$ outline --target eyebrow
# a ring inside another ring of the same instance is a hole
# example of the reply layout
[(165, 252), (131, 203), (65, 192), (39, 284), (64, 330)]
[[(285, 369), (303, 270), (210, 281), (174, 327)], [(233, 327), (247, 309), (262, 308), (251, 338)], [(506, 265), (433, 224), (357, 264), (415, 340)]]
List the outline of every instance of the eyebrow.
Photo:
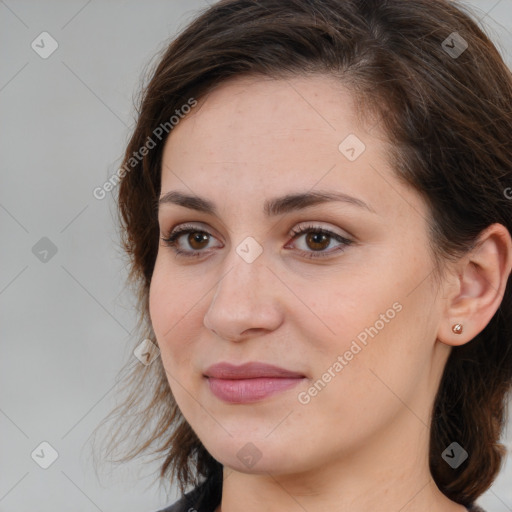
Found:
[[(264, 205), (264, 212), (267, 217), (282, 215), (282, 214), (303, 209), (315, 205), (334, 201), (346, 203), (369, 211), (376, 214), (375, 210), (369, 205), (360, 199), (354, 197), (341, 192), (323, 191), (312, 191), (308, 192), (288, 194), (284, 196), (271, 199), (266, 201)], [(175, 191), (170, 191), (159, 197), (158, 206), (165, 204), (174, 204), (215, 216), (218, 216), (217, 208), (213, 202), (204, 198), (194, 195), (190, 195)]]

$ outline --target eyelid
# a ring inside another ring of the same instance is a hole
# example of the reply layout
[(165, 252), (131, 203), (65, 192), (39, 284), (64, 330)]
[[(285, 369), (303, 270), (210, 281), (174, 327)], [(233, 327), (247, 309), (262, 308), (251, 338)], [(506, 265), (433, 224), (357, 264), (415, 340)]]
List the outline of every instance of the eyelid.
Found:
[(182, 236), (188, 233), (193, 232), (202, 232), (208, 234), (208, 235), (217, 239), (219, 238), (215, 233), (217, 231), (209, 227), (205, 228), (198, 226), (193, 223), (180, 223), (170, 229), (165, 235), (160, 237), (164, 242), (168, 241), (171, 237), (176, 240)]
[(297, 233), (301, 231), (311, 230), (328, 231), (333, 234), (347, 239), (350, 238), (355, 240), (355, 237), (345, 230), (341, 233), (339, 232), (340, 228), (332, 226), (328, 223), (321, 221), (302, 221), (297, 224), (292, 228), (288, 231), (288, 236), (293, 236)]
[[(355, 243), (356, 237), (346, 230), (341, 233), (335, 230), (340, 228), (332, 226), (324, 221), (307, 220), (309, 221), (300, 221), (287, 231), (286, 235), (292, 237), (299, 231), (307, 228), (320, 230), (330, 231), (339, 236), (345, 238), (351, 238)], [(183, 231), (187, 228), (194, 229), (200, 232), (203, 231), (211, 235), (215, 235), (216, 238), (219, 238), (217, 230), (209, 225), (200, 221), (190, 221), (192, 222), (177, 223), (170, 228), (167, 232), (167, 237), (176, 231)]]
[[(306, 221), (296, 225), (287, 233), (291, 240), (284, 246), (287, 250), (289, 243), (310, 232), (320, 233), (328, 236), (333, 240), (342, 245), (328, 251), (306, 251), (302, 249), (298, 249), (299, 253), (310, 259), (327, 259), (335, 253), (341, 253), (348, 247), (357, 241), (350, 234), (348, 238), (332, 229), (315, 223), (320, 221)], [(183, 223), (171, 228), (168, 235), (161, 237), (165, 245), (172, 249), (176, 256), (182, 256), (186, 258), (201, 257), (211, 252), (207, 250), (181, 250), (178, 246), (178, 240), (187, 233), (196, 232), (201, 232), (216, 238), (208, 229), (204, 229), (190, 223)]]
[(215, 236), (218, 240), (220, 237), (217, 230), (209, 225), (205, 223), (198, 221), (192, 221), (190, 222), (182, 222), (174, 224), (170, 229), (166, 231), (162, 229), (161, 231), (165, 231), (166, 236), (170, 236), (173, 234), (186, 231), (188, 229), (207, 233), (207, 234)]

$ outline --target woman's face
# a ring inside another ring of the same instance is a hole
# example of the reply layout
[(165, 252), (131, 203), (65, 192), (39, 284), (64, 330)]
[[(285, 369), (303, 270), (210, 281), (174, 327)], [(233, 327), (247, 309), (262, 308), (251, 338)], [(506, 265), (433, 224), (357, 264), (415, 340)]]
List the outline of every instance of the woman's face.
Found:
[[(176, 125), (166, 143), (162, 163), (162, 184), (159, 220), (162, 238), (185, 226), (192, 230), (175, 238), (174, 248), (161, 240), (149, 294), (151, 318), (171, 390), (184, 416), (208, 450), (220, 463), (242, 472), (285, 474), (311, 471), (348, 461), (357, 454), (359, 464), (378, 465), (381, 471), (403, 458), (404, 473), (409, 464), (427, 464), (429, 413), (450, 348), (435, 340), (442, 320), (443, 295), (433, 283), (434, 266), (428, 251), (427, 208), (420, 196), (395, 178), (386, 155), (386, 142), (377, 120), (366, 128), (359, 123), (351, 94), (330, 77), (317, 76), (290, 80), (240, 79), (221, 85)], [(257, 367), (255, 372), (216, 374), (208, 369), (219, 362), (240, 365), (252, 362), (273, 365), (292, 372), (285, 377)], [(201, 198), (184, 202), (169, 192)], [(214, 212), (198, 209), (206, 201)], [(415, 455), (419, 447), (425, 449), (420, 461)]]

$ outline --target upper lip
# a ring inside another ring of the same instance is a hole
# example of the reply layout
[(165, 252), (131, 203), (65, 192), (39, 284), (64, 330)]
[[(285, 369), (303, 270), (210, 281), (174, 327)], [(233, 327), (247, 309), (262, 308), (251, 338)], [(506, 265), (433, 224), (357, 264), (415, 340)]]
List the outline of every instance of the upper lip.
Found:
[(238, 366), (226, 362), (222, 362), (213, 365), (207, 368), (203, 374), (208, 377), (227, 379), (245, 379), (266, 377), (283, 378), (300, 378), (305, 377), (301, 373), (285, 369), (277, 366), (259, 362), (249, 362)]

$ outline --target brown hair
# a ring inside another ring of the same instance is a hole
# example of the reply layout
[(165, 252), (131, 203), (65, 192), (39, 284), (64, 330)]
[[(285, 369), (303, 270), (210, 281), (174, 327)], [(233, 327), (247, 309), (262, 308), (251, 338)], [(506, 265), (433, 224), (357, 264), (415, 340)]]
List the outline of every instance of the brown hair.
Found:
[[(155, 339), (149, 319), (148, 294), (158, 248), (159, 236), (156, 203), (160, 195), (161, 159), (165, 136), (158, 140), (153, 132), (193, 97), (198, 100), (231, 77), (252, 74), (278, 78), (320, 73), (337, 77), (370, 111), (378, 113), (384, 130), (393, 145), (391, 159), (397, 176), (414, 187), (429, 204), (432, 251), (439, 270), (443, 262), (460, 256), (472, 248), (480, 232), (493, 223), (501, 223), (512, 233), (512, 204), (505, 191), (512, 185), (512, 75), (493, 44), (462, 6), (446, 0), (223, 0), (206, 9), (169, 44), (153, 70), (151, 79), (143, 91), (137, 124), (125, 152), (118, 201), (123, 247), (129, 257), (130, 279), (138, 292), (140, 338)], [(506, 419), (506, 399), (512, 383), (512, 292), (509, 280), (501, 306), (484, 330), (467, 344), (452, 349), (433, 407), (430, 442), (430, 470), (439, 489), (453, 501), (468, 505), (489, 488), (500, 469), (505, 448), (498, 442)], [(181, 414), (172, 395), (159, 357), (149, 367), (132, 360), (126, 381), (129, 397), (106, 418), (116, 418), (117, 428), (109, 453), (123, 440), (138, 440), (120, 461), (128, 461), (150, 449), (164, 458), (159, 476), (177, 478), (181, 491), (205, 477), (219, 473), (223, 466), (211, 457)], [(453, 470), (440, 455), (455, 440), (470, 454), (468, 460)], [(136, 162), (130, 160), (150, 139), (157, 144)], [(449, 51), (462, 48), (464, 40), (468, 47), (459, 55)]]

